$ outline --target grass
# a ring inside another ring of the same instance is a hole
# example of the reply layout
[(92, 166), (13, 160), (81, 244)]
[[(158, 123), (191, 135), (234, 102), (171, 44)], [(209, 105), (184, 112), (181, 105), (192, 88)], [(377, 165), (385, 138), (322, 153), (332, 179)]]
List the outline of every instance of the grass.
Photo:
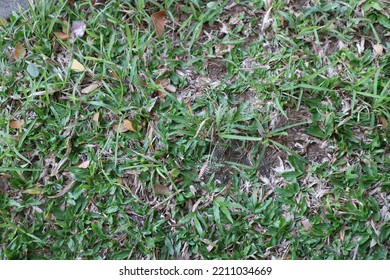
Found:
[[(103, 6), (91, 1), (41, 1), (20, 14), (14, 14), (0, 25), (0, 244), (1, 259), (388, 259), (390, 230), (389, 218), (390, 188), (389, 126), (390, 117), (389, 74), (389, 28), (386, 1), (346, 1), (342, 2), (310, 1), (218, 1), (107, 1)], [(53, 32), (67, 33), (75, 20), (85, 20), (86, 35), (75, 40), (61, 39)], [(166, 25), (163, 36), (157, 37), (151, 15), (161, 10), (166, 11)], [(71, 68), (73, 58), (86, 68), (78, 72)], [(85, 89), (92, 84), (95, 90)]]

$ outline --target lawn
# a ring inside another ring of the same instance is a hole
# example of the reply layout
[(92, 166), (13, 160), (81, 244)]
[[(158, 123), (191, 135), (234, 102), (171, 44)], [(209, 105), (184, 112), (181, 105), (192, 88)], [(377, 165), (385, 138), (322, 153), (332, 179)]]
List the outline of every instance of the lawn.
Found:
[(389, 259), (390, 241), (390, 94), (390, 40), (389, 2), (382, 0), (359, 1), (282, 1), (278, 0), (232, 1), (116, 0), (52, 1), (40, 0), (26, 11), (0, 21), (0, 259)]

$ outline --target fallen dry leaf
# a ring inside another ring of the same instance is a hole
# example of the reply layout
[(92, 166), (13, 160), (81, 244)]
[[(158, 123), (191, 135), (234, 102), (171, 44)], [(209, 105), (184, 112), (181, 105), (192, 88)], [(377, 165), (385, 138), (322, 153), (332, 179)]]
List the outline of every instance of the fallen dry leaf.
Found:
[[(175, 93), (176, 92), (176, 88), (175, 86), (170, 84), (170, 80), (168, 79), (163, 79), (161, 80), (156, 82), (156, 84), (164, 90), (171, 93)], [(157, 90), (157, 93), (160, 98), (164, 100), (166, 96), (166, 94), (161, 90)]]
[(14, 61), (15, 60), (22, 58), (26, 55), (26, 48), (25, 50), (24, 45), (19, 42), (18, 42), (15, 47), (13, 54)]
[(11, 121), (9, 122), (9, 126), (14, 129), (19, 129), (23, 126), (24, 122), (24, 121), (22, 118), (21, 120)]
[(7, 20), (1, 17), (0, 18), (0, 26), (5, 26), (7, 24)]
[(0, 174), (0, 193), (4, 192), (8, 192), (8, 191), (10, 187), (10, 185), (7, 179), (10, 179), (8, 178), (10, 177), (6, 176)]
[(115, 132), (118, 131), (120, 133), (126, 132), (127, 130), (124, 126), (122, 122), (120, 125), (115, 125), (114, 124), (113, 129)]
[(78, 166), (79, 168), (83, 168), (84, 169), (89, 167), (90, 161), (91, 160), (86, 160), (88, 161), (85, 161), (79, 165)]
[(86, 69), (85, 68), (80, 62), (75, 59), (74, 58), (71, 64), (71, 69), (75, 71), (76, 72), (82, 72)]
[[(159, 90), (157, 90), (158, 97), (163, 100), (165, 99), (166, 95), (163, 91)], [(163, 84), (162, 86), (160, 81), (157, 81), (156, 84), (163, 89), (164, 89)]]
[(171, 93), (175, 93), (176, 91), (176, 87), (174, 85), (170, 84), (169, 84), (165, 86), (165, 90)]
[(68, 37), (69, 36), (65, 33), (61, 32), (53, 32), (56, 37), (62, 40), (66, 40)]
[(120, 133), (126, 132), (128, 131), (135, 132), (139, 131), (142, 127), (143, 126), (138, 125), (138, 130), (135, 129), (131, 120), (125, 119), (119, 126), (115, 125), (114, 128), (115, 131), (119, 130)]
[(380, 116), (379, 119), (382, 126), (382, 128), (385, 132), (388, 128), (388, 123), (387, 119), (383, 116)]
[(270, 25), (272, 21), (272, 18), (270, 18), (270, 13), (272, 9), (272, 6), (268, 8), (266, 13), (264, 17), (263, 18), (262, 26), (261, 27), (261, 31), (263, 31), (267, 29)]
[(280, 22), (282, 27), (284, 27), (284, 18), (281, 14), (280, 16)]
[(74, 21), (71, 28), (71, 32), (72, 38), (83, 37), (84, 33), (85, 33), (86, 25), (84, 21)]
[(81, 90), (81, 93), (86, 94), (87, 94), (93, 91), (99, 87), (100, 85), (100, 83), (99, 82), (95, 82), (91, 84)]
[(93, 121), (97, 124), (99, 124), (99, 114), (100, 116), (99, 112), (96, 112), (93, 116)]
[(42, 188), (36, 187), (34, 188), (32, 188), (24, 190), (23, 192), (28, 194), (37, 195), (42, 194), (43, 192)]
[(132, 122), (129, 120), (124, 120), (123, 125), (126, 129), (127, 130), (132, 132), (136, 132), (137, 131), (133, 126)]
[(163, 10), (160, 11), (155, 13), (151, 15), (151, 18), (154, 24), (156, 31), (156, 33), (158, 37), (161, 37), (164, 31), (165, 27), (165, 11)]
[(310, 231), (312, 226), (309, 220), (305, 218), (303, 220), (302, 218), (302, 222), (301, 220), (304, 230), (306, 231)]
[(201, 168), (198, 175), (198, 178), (202, 179), (205, 172), (206, 172), (208, 166), (208, 162), (207, 160)]
[(165, 195), (169, 195), (170, 193), (170, 191), (168, 187), (160, 184), (154, 184), (153, 187), (153, 189), (156, 194)]
[(379, 44), (375, 44), (374, 46), (373, 44), (374, 51), (375, 51), (377, 55), (381, 56), (383, 55), (383, 51), (384, 49), (383, 45)]

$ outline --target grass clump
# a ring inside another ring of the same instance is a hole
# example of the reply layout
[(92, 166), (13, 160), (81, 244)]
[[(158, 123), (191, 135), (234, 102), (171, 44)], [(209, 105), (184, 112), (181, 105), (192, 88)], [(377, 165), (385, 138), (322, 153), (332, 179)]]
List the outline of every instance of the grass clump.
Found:
[[(354, 3), (330, 3), (323, 1), (271, 1), (219, 1), (164, 1), (105, 1), (104, 5), (88, 0), (72, 4), (68, 1), (40, 1), (21, 14), (14, 14), (0, 26), (0, 229), (0, 254), (2, 259), (387, 259), (389, 247), (389, 123), (390, 119), (388, 29), (384, 4), (380, 2)], [(85, 35), (72, 37), (72, 24), (81, 20), (86, 24)], [(156, 23), (155, 12), (165, 11), (165, 22)], [(155, 27), (163, 23), (164, 33), (157, 37)]]

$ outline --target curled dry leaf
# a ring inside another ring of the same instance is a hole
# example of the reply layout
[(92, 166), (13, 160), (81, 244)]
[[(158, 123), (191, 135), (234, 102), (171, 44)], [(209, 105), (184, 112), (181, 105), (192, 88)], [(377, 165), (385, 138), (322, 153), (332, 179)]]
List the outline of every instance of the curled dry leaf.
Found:
[(83, 37), (84, 33), (85, 33), (86, 25), (84, 21), (74, 21), (71, 28), (71, 34), (72, 38)]
[(164, 32), (165, 26), (165, 11), (163, 10), (160, 11), (155, 13), (151, 15), (151, 18), (154, 24), (156, 31), (157, 36), (160, 37), (161, 37)]
[(160, 184), (154, 184), (153, 187), (153, 189), (156, 194), (165, 195), (169, 195), (170, 193), (170, 191), (168, 187)]
[(91, 84), (81, 90), (81, 93), (86, 94), (87, 94), (93, 91), (99, 87), (100, 85), (100, 83), (99, 82), (95, 82)]
[(384, 55), (383, 54), (383, 52), (384, 48), (383, 45), (379, 44), (375, 44), (374, 46), (373, 44), (373, 48), (376, 54), (380, 56)]
[(138, 125), (137, 128), (134, 127), (132, 122), (129, 120), (124, 120), (123, 124), (124, 126), (127, 130), (127, 131), (136, 132), (140, 131), (142, 129), (142, 125)]
[(81, 72), (85, 71), (85, 67), (78, 61), (75, 59), (74, 58), (71, 64), (71, 69), (76, 72)]
[(142, 126), (138, 125), (136, 130), (134, 127), (132, 121), (126, 119), (118, 126), (114, 126), (114, 130), (117, 131), (118, 129), (120, 133), (127, 132), (127, 131), (136, 132), (140, 130), (141, 130)]
[(83, 168), (84, 169), (89, 167), (90, 161), (91, 160), (86, 160), (88, 161), (85, 161), (79, 165), (78, 166), (79, 168)]
[(42, 188), (36, 187), (34, 188), (32, 188), (24, 190), (23, 192), (28, 194), (35, 195), (39, 195), (43, 193), (43, 192)]
[(198, 175), (198, 178), (202, 179), (204, 174), (205, 174), (206, 171), (208, 166), (208, 162), (207, 160), (201, 168)]
[(9, 122), (9, 126), (14, 129), (19, 129), (23, 126), (24, 122), (24, 121), (22, 118), (21, 120), (11, 121)]
[(53, 32), (56, 37), (62, 40), (66, 40), (68, 37), (69, 36), (65, 33), (61, 32)]
[(99, 124), (99, 114), (100, 116), (99, 112), (96, 112), (93, 116), (93, 121), (97, 124)]
[(22, 58), (26, 55), (26, 48), (25, 50), (24, 45), (19, 42), (15, 45), (14, 53), (13, 51), (13, 56), (14, 60), (16, 60)]
[(272, 9), (272, 5), (271, 7), (269, 7), (263, 19), (262, 25), (261, 27), (261, 31), (263, 31), (267, 29), (270, 25), (272, 22), (272, 18), (270, 18), (270, 13)]

